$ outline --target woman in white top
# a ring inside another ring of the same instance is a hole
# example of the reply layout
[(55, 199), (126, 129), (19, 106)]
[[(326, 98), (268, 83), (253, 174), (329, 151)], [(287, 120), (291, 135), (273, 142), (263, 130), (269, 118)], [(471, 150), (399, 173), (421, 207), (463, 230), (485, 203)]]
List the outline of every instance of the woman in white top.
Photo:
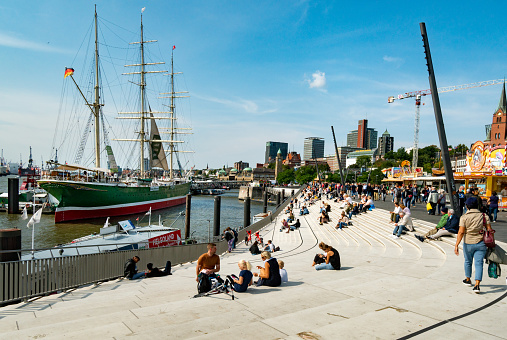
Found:
[(391, 222), (389, 223), (397, 223), (399, 220), (399, 212), (402, 211), (398, 203), (396, 202), (394, 203), (395, 207), (394, 210), (390, 212), (391, 214)]

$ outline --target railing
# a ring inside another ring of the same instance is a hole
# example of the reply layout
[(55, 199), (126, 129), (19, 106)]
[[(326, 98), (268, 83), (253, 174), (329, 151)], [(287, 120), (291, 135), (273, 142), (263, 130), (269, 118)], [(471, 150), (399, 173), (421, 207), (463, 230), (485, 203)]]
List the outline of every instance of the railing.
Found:
[[(157, 248), (117, 251), (102, 253), (82, 255), (58, 257), (47, 259), (35, 259), (0, 263), (0, 305), (19, 301), (63, 291), (85, 285), (102, 282), (123, 277), (124, 265), (127, 260), (135, 255), (139, 256), (138, 268), (146, 268), (146, 264), (151, 262), (158, 267), (164, 266), (166, 261), (170, 260), (173, 265), (195, 261), (199, 256), (207, 251), (207, 243), (201, 243)], [(290, 202), (290, 196), (288, 199), (277, 207), (274, 213), (238, 232), (238, 241), (244, 240), (247, 229), (254, 233), (263, 228), (274, 220)], [(227, 241), (217, 241), (217, 253), (221, 254), (227, 250)], [(25, 250), (13, 250), (9, 252), (21, 252)], [(295, 193), (295, 197), (300, 193), (301, 189)]]

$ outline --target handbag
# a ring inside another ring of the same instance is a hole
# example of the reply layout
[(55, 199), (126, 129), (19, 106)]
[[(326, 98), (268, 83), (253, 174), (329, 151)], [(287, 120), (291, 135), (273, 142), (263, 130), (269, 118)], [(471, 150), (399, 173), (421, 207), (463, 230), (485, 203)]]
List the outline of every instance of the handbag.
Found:
[(432, 207), (430, 203), (427, 203), (426, 207), (427, 211), (433, 210), (432, 209)]
[(483, 228), (484, 226), (483, 238), (484, 244), (489, 248), (493, 248), (495, 247), (494, 232), (496, 231), (492, 230), (491, 231), (486, 228), (486, 221), (484, 213), (483, 214)]

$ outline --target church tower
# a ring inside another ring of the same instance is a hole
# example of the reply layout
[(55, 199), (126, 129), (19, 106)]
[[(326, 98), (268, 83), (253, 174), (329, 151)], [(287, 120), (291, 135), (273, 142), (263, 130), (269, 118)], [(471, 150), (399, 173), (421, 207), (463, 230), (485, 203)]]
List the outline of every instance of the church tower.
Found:
[(280, 149), (279, 149), (277, 153), (275, 167), (275, 180), (276, 180), (278, 176), (282, 171), (282, 153)]
[[(502, 91), (498, 107), (494, 113), (492, 123), (490, 129), (489, 138), (485, 142), (486, 145), (491, 145), (491, 147), (495, 147), (501, 145), (505, 145), (507, 138), (507, 102), (505, 86), (505, 82), (504, 82)], [(488, 130), (488, 127), (485, 128)]]

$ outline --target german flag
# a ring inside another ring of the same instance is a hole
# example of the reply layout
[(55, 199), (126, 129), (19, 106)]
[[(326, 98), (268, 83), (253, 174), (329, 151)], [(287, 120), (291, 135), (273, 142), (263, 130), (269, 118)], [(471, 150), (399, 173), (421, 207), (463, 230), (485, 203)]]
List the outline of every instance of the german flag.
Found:
[(68, 76), (73, 75), (74, 71), (74, 69), (72, 68), (65, 68), (65, 72), (64, 77), (65, 78)]

